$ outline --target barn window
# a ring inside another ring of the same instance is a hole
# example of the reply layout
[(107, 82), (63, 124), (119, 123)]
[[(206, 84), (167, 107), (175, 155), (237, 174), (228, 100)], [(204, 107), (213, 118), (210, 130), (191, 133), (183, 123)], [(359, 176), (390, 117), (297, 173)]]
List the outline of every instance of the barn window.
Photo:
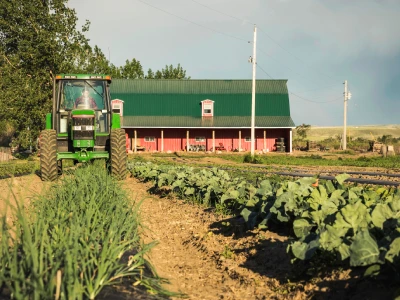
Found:
[(195, 139), (196, 142), (205, 142), (205, 137), (203, 136), (196, 136)]
[(246, 136), (245, 138), (245, 142), (251, 142), (251, 137), (250, 136)]
[(112, 109), (114, 113), (116, 113), (120, 114), (121, 112), (121, 106), (119, 104), (115, 104)]
[(206, 117), (208, 116), (212, 117), (214, 114), (214, 101), (208, 99), (201, 101), (202, 113), (203, 118), (205, 115)]
[(116, 113), (119, 114), (122, 118), (123, 114), (123, 106), (124, 102), (123, 100), (115, 99), (111, 101), (111, 108), (113, 113)]
[(156, 140), (157, 139), (153, 136), (145, 136), (144, 139), (145, 142), (155, 142)]

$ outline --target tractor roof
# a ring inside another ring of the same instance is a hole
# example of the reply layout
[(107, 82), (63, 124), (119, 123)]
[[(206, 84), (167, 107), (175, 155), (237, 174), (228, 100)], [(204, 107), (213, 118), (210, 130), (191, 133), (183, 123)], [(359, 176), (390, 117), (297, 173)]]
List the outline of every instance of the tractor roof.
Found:
[(56, 76), (56, 80), (65, 79), (81, 79), (100, 80), (106, 80), (110, 82), (111, 82), (111, 77), (110, 75), (102, 74), (73, 74), (67, 73), (69, 74), (57, 74)]

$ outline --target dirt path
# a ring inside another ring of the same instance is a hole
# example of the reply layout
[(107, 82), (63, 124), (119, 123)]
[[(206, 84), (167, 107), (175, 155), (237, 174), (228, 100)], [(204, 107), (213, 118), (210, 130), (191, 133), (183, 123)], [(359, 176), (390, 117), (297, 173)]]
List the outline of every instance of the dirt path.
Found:
[(50, 183), (46, 183), (42, 182), (39, 176), (33, 174), (31, 175), (11, 178), (5, 179), (0, 180), (0, 213), (4, 213), (7, 212), (7, 221), (11, 221), (11, 212), (9, 207), (15, 207), (16, 203), (23, 204), (27, 206), (33, 198), (41, 194), (44, 190), (50, 186)]
[(203, 209), (176, 199), (161, 199), (157, 196), (151, 196), (146, 193), (146, 186), (134, 179), (129, 179), (126, 186), (132, 191), (132, 195), (137, 202), (143, 200), (141, 207), (141, 215), (143, 223), (148, 229), (145, 236), (146, 243), (155, 240), (160, 242), (152, 251), (150, 257), (160, 276), (167, 278), (172, 283), (166, 287), (171, 290), (187, 294), (190, 299), (266, 299), (267, 295), (274, 294), (266, 285), (257, 278), (256, 274), (249, 274), (245, 277), (238, 271), (239, 265), (230, 261), (235, 255), (230, 249), (230, 245), (226, 244), (225, 237), (214, 233), (214, 230), (210, 230), (210, 224), (216, 224), (224, 219)]

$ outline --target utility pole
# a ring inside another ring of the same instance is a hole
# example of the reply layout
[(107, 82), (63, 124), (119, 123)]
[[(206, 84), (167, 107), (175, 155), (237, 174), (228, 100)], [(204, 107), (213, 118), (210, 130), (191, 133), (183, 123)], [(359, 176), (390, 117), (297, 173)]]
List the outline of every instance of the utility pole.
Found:
[(347, 125), (347, 80), (345, 80), (344, 85), (344, 122), (343, 134), (342, 141), (342, 146), (343, 150), (346, 150), (347, 144), (347, 138), (346, 134), (347, 128), (346, 129)]
[(348, 92), (348, 85), (347, 80), (345, 80), (344, 85), (345, 85), (344, 90), (344, 123), (343, 136), (342, 140), (343, 150), (346, 150), (347, 146), (347, 135), (346, 137), (347, 129), (347, 103), (350, 98), (351, 100), (351, 94), (352, 93)]
[(256, 80), (256, 48), (257, 28), (255, 24), (254, 27), (253, 48), (253, 55), (251, 59), (253, 69), (252, 80), (252, 97), (251, 118), (251, 154), (252, 158), (254, 156), (255, 148), (255, 101), (256, 83), (255, 78)]

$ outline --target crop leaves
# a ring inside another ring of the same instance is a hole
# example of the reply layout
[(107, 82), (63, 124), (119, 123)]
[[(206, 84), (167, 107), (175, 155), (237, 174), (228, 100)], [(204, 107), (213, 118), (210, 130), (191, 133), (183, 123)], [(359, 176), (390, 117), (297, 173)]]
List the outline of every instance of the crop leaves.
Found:
[(379, 262), (379, 255), (380, 253), (377, 242), (373, 239), (367, 230), (361, 230), (356, 236), (350, 248), (350, 266), (365, 266), (374, 264)]
[[(258, 225), (261, 228), (267, 228), (270, 221), (286, 226), (292, 226), (295, 238), (288, 248), (289, 252), (297, 259), (303, 260), (310, 259), (321, 250), (335, 253), (339, 260), (347, 260), (351, 266), (374, 266), (378, 264), (392, 264), (395, 269), (400, 271), (399, 253), (400, 249), (400, 221), (400, 193), (398, 189), (375, 188), (362, 186), (346, 185), (345, 182), (349, 175), (341, 174), (331, 181), (317, 181), (316, 177), (303, 178), (296, 180), (275, 180), (269, 179), (260, 181), (258, 185), (252, 185), (243, 177), (232, 178), (225, 171), (215, 168), (211, 169), (188, 169), (184, 167), (176, 167), (152, 165), (144, 171), (142, 163), (129, 166), (133, 175), (147, 181), (151, 179), (154, 174), (151, 170), (155, 170), (160, 178), (162, 173), (174, 174), (178, 171), (186, 175), (179, 174), (169, 181), (172, 187), (178, 186), (189, 193), (183, 196), (189, 196), (193, 193), (200, 195), (201, 202), (213, 205), (222, 205), (232, 213), (241, 215), (245, 220), (247, 228), (251, 229)], [(371, 274), (378, 270), (374, 267)]]

